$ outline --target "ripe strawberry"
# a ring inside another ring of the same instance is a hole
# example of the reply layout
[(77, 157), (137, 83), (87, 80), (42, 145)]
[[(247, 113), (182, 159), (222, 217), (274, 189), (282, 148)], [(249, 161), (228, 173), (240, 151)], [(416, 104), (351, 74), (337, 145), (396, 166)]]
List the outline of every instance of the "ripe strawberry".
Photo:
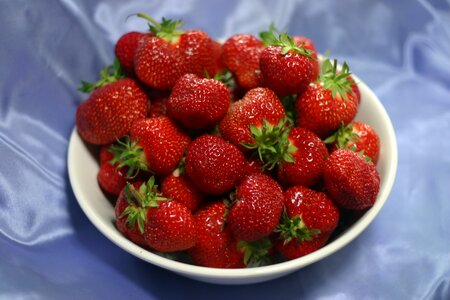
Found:
[(238, 85), (244, 89), (247, 90), (262, 86), (262, 78), (260, 69), (260, 55), (263, 49), (263, 45), (261, 41), (253, 35), (245, 34), (236, 34), (229, 38), (223, 45), (222, 61), (226, 67), (232, 72), (236, 79)]
[(167, 107), (168, 97), (162, 97), (152, 98), (151, 102), (151, 106), (148, 113), (148, 117), (151, 118), (158, 117), (162, 117), (167, 115)]
[(100, 165), (105, 162), (110, 162), (114, 157), (113, 153), (109, 151), (109, 148), (114, 144), (110, 144), (108, 145), (104, 145), (100, 147), (99, 152), (99, 157), (98, 155)]
[(186, 127), (192, 129), (204, 129), (213, 126), (221, 120), (227, 112), (230, 102), (231, 97), (228, 88), (220, 81), (213, 79), (204, 79), (192, 74), (186, 74), (178, 80), (174, 87), (167, 103), (167, 110), (168, 116), (180, 122)]
[(258, 146), (259, 142), (258, 139), (266, 140), (269, 135), (276, 140), (278, 137), (279, 132), (271, 132), (279, 128), (274, 128), (280, 123), (285, 115), (285, 112), (282, 104), (274, 92), (266, 88), (256, 88), (247, 92), (242, 100), (234, 102), (229, 109), (227, 113), (219, 125), (220, 132), (223, 138), (229, 141), (236, 146), (242, 151), (248, 151), (248, 148), (243, 144)]
[(206, 193), (213, 194), (222, 194), (227, 192), (233, 188), (243, 176), (242, 170), (246, 167), (246, 159), (242, 153), (234, 146), (223, 139), (212, 135), (206, 134), (196, 138), (189, 146), (187, 152), (185, 162), (186, 170), (187, 174), (194, 184), (201, 190)]
[(333, 200), (339, 205), (347, 209), (361, 210), (372, 206), (375, 202), (380, 186), (380, 176), (374, 164), (367, 161), (359, 154), (347, 149), (339, 149), (331, 153), (325, 164), (324, 171), (324, 180), (327, 191)]
[[(116, 201), (115, 206), (115, 212), (116, 226), (121, 233), (127, 238), (133, 242), (141, 246), (146, 247), (148, 243), (146, 243), (143, 235), (138, 226), (143, 230), (143, 224), (141, 221), (141, 225), (137, 226), (136, 222), (138, 222), (137, 215), (141, 208), (140, 204), (135, 202), (130, 192), (130, 186), (126, 186), (122, 190), (119, 195)], [(135, 189), (139, 189), (143, 182), (137, 182), (132, 184)]]
[(346, 80), (350, 73), (349, 68), (345, 62), (340, 73), (337, 72), (337, 64), (336, 59), (333, 64), (327, 59), (322, 66), (322, 73), (319, 79), (319, 83), (313, 83), (309, 85), (305, 92), (298, 97), (295, 104), (296, 108), (297, 122), (297, 126), (306, 128), (312, 131), (322, 138), (326, 137), (338, 129), (341, 123), (347, 124), (351, 122), (356, 115), (358, 104), (356, 97), (351, 88), (352, 81)]
[(120, 37), (115, 46), (114, 52), (116, 56), (120, 63), (122, 70), (127, 74), (131, 76), (135, 75), (134, 68), (134, 58), (137, 46), (142, 39), (152, 35), (149, 33), (145, 33), (132, 31), (126, 33)]
[(99, 170), (97, 174), (97, 179), (100, 186), (104, 191), (110, 194), (115, 195), (119, 195), (125, 186), (127, 181), (127, 174), (128, 170), (126, 167), (118, 168), (119, 163), (112, 164), (108, 161), (107, 161), (100, 164)]
[(152, 207), (147, 210), (147, 221), (145, 222), (144, 233), (143, 232), (145, 240), (151, 248), (161, 252), (171, 252), (187, 250), (195, 245), (197, 238), (197, 232), (194, 219), (190, 211), (181, 203), (174, 201), (164, 201), (155, 208)]
[(161, 189), (164, 195), (170, 198), (174, 201), (181, 203), (187, 207), (190, 211), (194, 211), (205, 201), (206, 195), (202, 192), (193, 184), (185, 172), (180, 174), (180, 170), (176, 169), (172, 174), (168, 175), (162, 179), (161, 184)]
[(311, 56), (314, 60), (310, 61), (313, 65), (313, 69), (312, 73), (313, 73), (311, 81), (313, 81), (317, 80), (319, 73), (319, 62), (316, 48), (312, 40), (308, 38), (301, 36), (293, 36), (292, 38), (295, 44), (300, 47), (304, 48), (311, 51)]
[(327, 149), (325, 145), (319, 137), (307, 129), (296, 127), (291, 130), (288, 137), (288, 145), (292, 150), (289, 154), (293, 157), (293, 161), (288, 161), (282, 160), (279, 162), (278, 175), (278, 180), (285, 186), (299, 185), (310, 186), (318, 182), (318, 180), (322, 177), (325, 161), (328, 155)]
[(263, 173), (263, 165), (260, 159), (254, 158), (249, 158), (251, 159), (247, 159), (247, 163), (244, 172), (245, 175), (249, 175)]
[(178, 128), (172, 120), (167, 117), (158, 117), (154, 118), (149, 118), (138, 120), (132, 125), (130, 138), (120, 142), (118, 146), (112, 148), (115, 157), (113, 162), (118, 162), (120, 167), (128, 166), (130, 174), (135, 174), (140, 170), (147, 171), (157, 175), (165, 175), (170, 173), (175, 169), (182, 158), (185, 151), (190, 141), (189, 136)]
[(198, 234), (197, 243), (188, 252), (194, 263), (201, 266), (217, 268), (241, 268), (245, 267), (243, 254), (237, 247), (237, 242), (230, 230), (226, 225), (226, 221), (225, 217), (228, 212), (224, 202), (212, 202), (201, 208), (194, 216)]
[(282, 240), (278, 241), (276, 248), (281, 255), (288, 259), (293, 259), (304, 256), (313, 252), (321, 248), (325, 245), (329, 238), (330, 234), (322, 234), (315, 237), (310, 240), (305, 240), (299, 241), (294, 239), (286, 243)]
[(260, 57), (260, 68), (264, 83), (268, 87), (274, 91), (280, 97), (293, 94), (300, 94), (305, 91), (309, 84), (313, 79), (313, 63), (314, 59), (311, 55), (311, 51), (295, 44), (292, 38), (286, 34), (282, 34), (277, 38), (273, 33), (270, 42), (271, 45), (263, 50)]
[(378, 160), (380, 147), (380, 142), (379, 137), (375, 130), (368, 124), (361, 122), (353, 122), (345, 126), (342, 123), (340, 128), (334, 134), (327, 138), (324, 142), (332, 145), (332, 150), (339, 148), (345, 148), (350, 149), (356, 152), (361, 152), (365, 156), (369, 157), (376, 166)]
[(283, 193), (281, 188), (275, 180), (264, 174), (254, 174), (244, 178), (241, 183), (237, 186), (236, 195), (236, 200), (230, 210), (228, 217), (228, 225), (237, 239), (247, 241), (254, 241), (269, 236), (276, 227), (280, 218), (283, 208)]
[[(119, 73), (120, 67), (116, 60), (112, 68), (110, 65), (101, 71), (101, 80), (94, 84), (90, 84), (86, 82), (82, 82), (83, 86), (79, 89), (86, 92), (94, 90), (88, 99), (83, 102), (78, 108), (76, 114), (76, 125), (79, 134), (86, 142), (99, 145), (113, 143), (116, 139), (121, 138), (129, 133), (133, 121), (144, 118), (146, 116), (148, 108), (148, 100), (147, 96), (141, 87), (135, 80), (128, 78), (123, 78)], [(113, 68), (113, 75), (109, 74)]]

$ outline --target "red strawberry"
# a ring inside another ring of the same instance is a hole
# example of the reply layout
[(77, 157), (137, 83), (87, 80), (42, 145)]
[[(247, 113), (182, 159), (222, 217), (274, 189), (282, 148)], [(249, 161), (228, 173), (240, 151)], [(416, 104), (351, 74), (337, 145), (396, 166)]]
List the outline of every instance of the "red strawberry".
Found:
[(180, 170), (176, 169), (173, 173), (167, 176), (162, 180), (161, 185), (161, 189), (165, 196), (170, 198), (174, 201), (184, 204), (190, 211), (196, 210), (205, 199), (205, 194), (198, 189), (191, 181), (185, 172), (180, 174)]
[[(234, 102), (229, 109), (227, 113), (219, 125), (219, 129), (222, 137), (229, 141), (243, 151), (249, 150), (242, 144), (254, 145), (259, 143), (255, 138), (265, 138), (269, 134), (266, 130), (273, 131), (273, 127), (278, 125), (285, 115), (285, 112), (282, 104), (274, 92), (266, 88), (256, 88), (247, 92), (242, 100)], [(275, 140), (278, 138), (277, 133), (272, 132), (270, 133)], [(264, 136), (261, 136), (264, 132)]]
[(121, 138), (129, 133), (133, 121), (140, 119), (145, 118), (148, 108), (148, 99), (146, 94), (137, 82), (129, 78), (121, 78), (119, 74), (119, 66), (117, 60), (114, 64), (114, 74), (110, 76), (111, 66), (110, 66), (101, 71), (102, 79), (98, 82), (94, 84), (83, 82), (83, 87), (79, 89), (86, 92), (95, 89), (87, 100), (84, 101), (78, 108), (76, 114), (76, 123), (77, 129), (80, 135), (86, 142), (99, 145), (113, 143), (116, 139)]
[(200, 77), (205, 77), (205, 73), (212, 78), (219, 71), (218, 58), (221, 53), (221, 46), (216, 42), (205, 32), (198, 30), (189, 30), (181, 34), (177, 46), (181, 53), (182, 58), (186, 68), (186, 73), (192, 73)]
[(276, 227), (280, 218), (283, 208), (283, 193), (281, 188), (275, 180), (264, 174), (254, 174), (244, 178), (237, 188), (235, 202), (231, 208), (228, 217), (228, 225), (237, 239), (247, 241), (254, 241), (269, 236)]
[(166, 201), (159, 203), (158, 207), (154, 208), (154, 207), (149, 208), (147, 212), (147, 221), (145, 222), (144, 233), (144, 237), (147, 243), (151, 248), (161, 252), (172, 252), (186, 250), (194, 246), (197, 238), (197, 232), (194, 219), (190, 211), (182, 204), (175, 201)]
[(195, 264), (207, 267), (220, 268), (241, 268), (245, 267), (243, 253), (237, 249), (237, 243), (230, 230), (226, 225), (225, 215), (227, 214), (227, 208), (223, 202), (212, 202), (200, 209), (194, 216), (198, 234), (197, 243), (188, 252)]
[(186, 74), (178, 80), (171, 93), (167, 105), (167, 110), (168, 116), (179, 121), (186, 127), (192, 129), (204, 129), (213, 126), (221, 120), (227, 112), (230, 102), (231, 97), (228, 88), (220, 81), (213, 79), (204, 79), (192, 74)]
[(109, 147), (113, 145), (111, 144), (107, 145), (104, 145), (100, 147), (99, 154), (99, 164), (101, 164), (105, 162), (110, 162), (114, 157), (113, 153), (109, 151)]
[(128, 32), (121, 36), (117, 42), (114, 51), (116, 56), (120, 63), (122, 69), (126, 74), (130, 75), (134, 75), (134, 58), (137, 47), (139, 42), (144, 38), (152, 35), (149, 33), (144, 33), (134, 31)]
[(132, 125), (130, 138), (120, 142), (118, 146), (111, 148), (115, 156), (114, 162), (118, 162), (121, 167), (128, 166), (130, 174), (134, 174), (140, 170), (152, 172), (157, 175), (163, 175), (171, 173), (177, 166), (181, 160), (190, 140), (189, 136), (178, 128), (172, 120), (167, 117), (157, 117), (138, 120)]
[(206, 134), (195, 139), (189, 146), (187, 152), (185, 161), (186, 171), (189, 177), (196, 186), (201, 190), (210, 194), (222, 194), (227, 192), (233, 188), (243, 176), (242, 170), (245, 168), (246, 160), (244, 156), (236, 147), (219, 137)]
[(324, 180), (326, 188), (329, 194), (336, 203), (344, 208), (348, 209), (361, 210), (372, 206), (375, 202), (380, 186), (380, 176), (374, 164), (367, 161), (359, 154), (347, 149), (339, 149), (331, 153), (325, 164), (324, 171)]
[(260, 58), (260, 67), (263, 78), (264, 84), (281, 97), (293, 94), (300, 94), (305, 91), (309, 84), (313, 79), (313, 59), (311, 55), (312, 52), (295, 44), (291, 37), (286, 34), (281, 34), (277, 39), (273, 34), (272, 45), (266, 48), (262, 51)]
[(315, 60), (311, 61), (313, 65), (313, 71), (312, 80), (310, 81), (314, 81), (318, 78), (319, 72), (319, 62), (316, 48), (312, 40), (308, 38), (301, 36), (293, 36), (292, 38), (295, 44), (300, 47), (304, 48), (311, 51), (310, 55)]
[(347, 124), (351, 122), (356, 114), (358, 106), (358, 102), (351, 88), (352, 81), (346, 80), (350, 73), (347, 64), (344, 64), (340, 73), (337, 72), (337, 64), (335, 59), (333, 66), (327, 59), (322, 66), (322, 73), (320, 76), (319, 83), (313, 83), (309, 85), (305, 92), (298, 97), (295, 104), (297, 117), (297, 126), (306, 128), (312, 131), (322, 138), (329, 135), (338, 129), (341, 123)]
[(167, 107), (168, 97), (163, 97), (161, 96), (156, 98), (152, 98), (151, 102), (151, 106), (148, 113), (148, 117), (152, 118), (155, 117), (162, 117), (167, 115)]
[(289, 153), (293, 156), (293, 161), (288, 161), (282, 160), (279, 162), (278, 175), (278, 180), (286, 186), (299, 185), (310, 186), (318, 182), (318, 180), (322, 177), (324, 164), (328, 154), (326, 146), (318, 136), (306, 129), (297, 127), (290, 131), (288, 139), (289, 143), (288, 147), (294, 149)]
[(348, 80), (352, 82), (351, 84), (351, 88), (357, 100), (358, 105), (360, 104), (361, 100), (361, 94), (359, 89), (358, 84), (353, 78), (352, 76), (348, 76), (347, 79)]
[[(139, 229), (137, 222), (137, 214), (141, 208), (140, 204), (136, 203), (133, 198), (129, 191), (130, 187), (125, 186), (120, 193), (117, 199), (115, 206), (115, 213), (116, 225), (119, 231), (126, 237), (133, 242), (141, 246), (147, 246), (144, 238), (142, 233)], [(142, 182), (133, 183), (133, 188), (138, 189), (142, 184)], [(143, 231), (143, 223), (141, 223), (141, 228)]]
[(276, 245), (278, 252), (286, 258), (289, 259), (293, 259), (304, 256), (313, 252), (321, 248), (325, 245), (329, 238), (329, 234), (321, 234), (309, 240), (297, 241), (299, 240), (292, 240), (286, 243), (282, 239)]
[(261, 41), (254, 36), (247, 34), (238, 34), (229, 38), (223, 45), (222, 62), (223, 60), (225, 66), (233, 73), (239, 86), (246, 90), (255, 88), (262, 85), (262, 80), (260, 68), (260, 55), (263, 49), (263, 45)]
[(97, 174), (97, 179), (100, 186), (103, 190), (110, 194), (114, 195), (118, 195), (122, 191), (126, 184), (127, 180), (127, 173), (128, 169), (126, 167), (122, 168), (118, 168), (119, 163), (112, 164), (108, 161), (107, 161), (100, 164), (99, 170)]
[(365, 123), (361, 122), (353, 122), (345, 126), (342, 124), (338, 131), (331, 136), (326, 139), (324, 143), (329, 143), (333, 145), (332, 151), (338, 148), (345, 148), (350, 149), (356, 152), (362, 152), (363, 155), (369, 157), (376, 166), (378, 160), (380, 147), (380, 142), (379, 137), (375, 130), (369, 125)]
[(247, 164), (244, 171), (245, 175), (249, 175), (263, 173), (263, 165), (261, 161), (261, 160), (255, 158), (251, 158), (247, 160)]

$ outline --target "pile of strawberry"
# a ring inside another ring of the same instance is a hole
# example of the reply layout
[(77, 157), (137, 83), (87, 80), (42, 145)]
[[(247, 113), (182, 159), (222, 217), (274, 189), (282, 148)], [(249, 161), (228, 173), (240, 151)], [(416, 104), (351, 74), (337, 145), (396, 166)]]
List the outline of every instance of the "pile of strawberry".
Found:
[(364, 211), (374, 204), (379, 190), (380, 178), (376, 168), (380, 145), (377, 133), (367, 124), (353, 121), (361, 100), (357, 84), (352, 77), (347, 64), (338, 69), (336, 61), (325, 60), (320, 69), (317, 53), (311, 40), (279, 33), (272, 27), (258, 38), (248, 34), (236, 34), (221, 44), (200, 30), (179, 30), (181, 23), (165, 19), (160, 24), (147, 15), (137, 14), (149, 21), (150, 32), (128, 32), (120, 38), (115, 46), (116, 62), (100, 72), (101, 80), (94, 84), (83, 82), (82, 90), (91, 94), (78, 108), (75, 123), (84, 142), (100, 146), (98, 182), (105, 193), (114, 197), (117, 229), (136, 244), (156, 252), (178, 252), (188, 254), (193, 264), (221, 268), (237, 268), (260, 265), (306, 255), (325, 245), (339, 224), (345, 224), (348, 217)]

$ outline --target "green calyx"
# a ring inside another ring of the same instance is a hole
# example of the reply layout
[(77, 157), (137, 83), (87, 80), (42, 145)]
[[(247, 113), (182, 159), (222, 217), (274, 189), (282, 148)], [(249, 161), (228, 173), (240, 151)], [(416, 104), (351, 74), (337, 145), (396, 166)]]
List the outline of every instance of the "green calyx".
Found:
[(223, 70), (222, 72), (218, 73), (214, 76), (214, 79), (220, 81), (225, 84), (228, 88), (232, 88), (236, 86), (236, 84), (232, 74), (229, 70)]
[(174, 21), (170, 19), (165, 19), (163, 16), (161, 23), (159, 23), (151, 17), (142, 13), (138, 13), (135, 15), (148, 21), (149, 30), (155, 35), (153, 36), (159, 37), (165, 40), (170, 43), (174, 43), (178, 40), (179, 36), (185, 32), (185, 31), (177, 29), (183, 25), (181, 20)]
[(254, 241), (250, 242), (244, 241), (238, 241), (237, 248), (242, 250), (244, 254), (244, 264), (248, 267), (257, 267), (267, 265), (271, 263), (271, 258), (268, 251), (272, 248), (272, 243), (268, 237), (266, 237), (259, 240)]
[(250, 133), (255, 143), (243, 143), (242, 145), (247, 148), (257, 150), (258, 158), (264, 163), (263, 168), (264, 169), (272, 170), (277, 164), (283, 161), (293, 163), (295, 160), (292, 154), (298, 149), (295, 146), (291, 145), (288, 138), (292, 123), (284, 116), (277, 125), (273, 125), (265, 119), (262, 120), (261, 126), (250, 125)]
[(345, 125), (342, 121), (341, 124), (338, 130), (333, 134), (325, 139), (324, 142), (326, 144), (336, 144), (336, 147), (340, 149), (347, 148), (348, 148), (348, 145), (352, 142), (356, 142), (360, 140), (359, 136), (355, 133), (353, 131), (353, 127), (351, 123), (347, 125)]
[(340, 71), (337, 70), (337, 61), (338, 60), (334, 59), (332, 64), (329, 59), (325, 59), (322, 65), (321, 72), (319, 76), (319, 82), (323, 82), (323, 90), (330, 90), (334, 99), (339, 93), (341, 98), (345, 101), (347, 100), (347, 93), (353, 94), (353, 91), (351, 87), (352, 82), (346, 78), (351, 75), (349, 67), (345, 61)]
[(303, 47), (303, 45), (296, 45), (292, 37), (287, 33), (278, 33), (273, 23), (270, 24), (269, 30), (264, 32), (260, 32), (259, 36), (264, 46), (276, 46), (281, 47), (281, 54), (284, 55), (289, 52), (293, 52), (304, 56), (310, 59), (314, 60), (316, 59), (312, 56), (314, 52), (310, 50)]
[(120, 218), (127, 217), (126, 223), (129, 228), (135, 228), (136, 223), (138, 224), (138, 228), (141, 233), (145, 232), (144, 231), (144, 227), (146, 220), (146, 213), (148, 208), (155, 207), (159, 207), (159, 201), (167, 201), (168, 199), (162, 196), (162, 194), (158, 192), (158, 185), (155, 185), (155, 180), (154, 176), (151, 176), (147, 183), (143, 183), (138, 190), (131, 184), (128, 181), (124, 189), (125, 196), (129, 204), (120, 216)]
[(121, 70), (120, 64), (117, 58), (115, 58), (113, 64), (106, 67), (100, 71), (100, 80), (94, 83), (90, 83), (85, 81), (81, 81), (81, 85), (78, 89), (78, 90), (83, 92), (88, 93), (95, 89), (118, 80), (125, 77)]
[(126, 175), (127, 178), (132, 178), (136, 177), (140, 170), (145, 171), (150, 171), (148, 167), (143, 148), (138, 145), (138, 140), (131, 141), (129, 136), (125, 136), (123, 140), (117, 140), (117, 142), (109, 147), (107, 150), (113, 154), (113, 158), (110, 163), (113, 165), (118, 163), (118, 168), (129, 167)]
[(280, 237), (284, 240), (284, 244), (288, 243), (292, 240), (296, 238), (297, 242), (310, 241), (316, 236), (320, 234), (320, 230), (316, 229), (309, 229), (300, 217), (301, 216), (296, 216), (290, 219), (284, 210), (280, 223), (277, 227), (275, 231), (280, 233)]

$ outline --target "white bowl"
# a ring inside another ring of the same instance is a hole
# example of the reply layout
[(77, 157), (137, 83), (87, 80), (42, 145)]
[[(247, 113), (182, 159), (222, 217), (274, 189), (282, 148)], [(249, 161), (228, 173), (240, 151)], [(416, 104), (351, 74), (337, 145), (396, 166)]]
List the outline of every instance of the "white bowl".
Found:
[(239, 269), (219, 269), (196, 266), (166, 258), (151, 252), (133, 243), (124, 237), (116, 228), (114, 224), (114, 208), (99, 188), (96, 177), (98, 169), (98, 164), (96, 158), (81, 139), (75, 128), (71, 135), (68, 152), (68, 166), (69, 176), (73, 191), (83, 211), (94, 225), (108, 238), (114, 243), (126, 251), (152, 264), (190, 278), (206, 282), (225, 284), (246, 284), (266, 281), (286, 275), (322, 259), (332, 254), (345, 246), (363, 232), (368, 225), (372, 222), (385, 203), (393, 185), (397, 168), (397, 145), (394, 130), (390, 119), (380, 101), (370, 88), (365, 85), (361, 80), (354, 76), (358, 83), (362, 98), (356, 120), (365, 122), (372, 126), (378, 132), (381, 143), (380, 155), (377, 167), (381, 177), (381, 184), (376, 203), (358, 220), (349, 228), (334, 240), (322, 248), (306, 256), (292, 260), (272, 265), (255, 268)]

